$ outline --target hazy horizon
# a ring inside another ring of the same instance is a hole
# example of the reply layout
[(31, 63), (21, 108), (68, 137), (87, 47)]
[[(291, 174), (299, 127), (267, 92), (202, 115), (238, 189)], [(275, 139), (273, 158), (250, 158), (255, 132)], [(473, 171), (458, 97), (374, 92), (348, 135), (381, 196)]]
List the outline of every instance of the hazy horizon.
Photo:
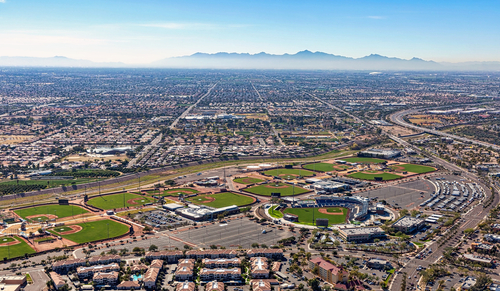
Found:
[(440, 62), (500, 61), (496, 48), (500, 46), (500, 39), (495, 36), (500, 27), (497, 17), (500, 13), (500, 4), (495, 1), (463, 2), (447, 1), (416, 1), (402, 3), (386, 0), (374, 2), (364, 1), (337, 3), (330, 1), (305, 2), (301, 1), (184, 1), (172, 2), (148, 0), (142, 1), (99, 1), (71, 2), (59, 0), (36, 1), (32, 0), (0, 0), (0, 56), (45, 57), (61, 56), (98, 62), (121, 62), (132, 65), (149, 63), (166, 58), (190, 55), (198, 52), (207, 53), (228, 52), (247, 53), (292, 54), (304, 50), (317, 51), (354, 58), (375, 54), (405, 59), (418, 58)]

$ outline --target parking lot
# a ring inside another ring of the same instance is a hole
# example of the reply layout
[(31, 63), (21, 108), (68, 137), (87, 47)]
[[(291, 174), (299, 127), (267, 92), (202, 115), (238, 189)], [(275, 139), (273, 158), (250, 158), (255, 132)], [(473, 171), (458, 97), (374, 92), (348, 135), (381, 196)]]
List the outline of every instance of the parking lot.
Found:
[(169, 227), (177, 227), (186, 224), (190, 222), (170, 212), (157, 210), (157, 211), (147, 212), (143, 214), (141, 218), (144, 218), (144, 223), (151, 226), (156, 228), (165, 229)]
[(361, 192), (356, 194), (364, 197), (373, 198), (377, 197), (378, 200), (384, 200), (391, 205), (403, 208), (414, 208), (427, 199), (431, 197), (432, 192), (435, 191), (435, 187), (429, 182), (425, 180), (417, 180), (388, 186), (373, 190)]
[(208, 247), (212, 245), (231, 247), (241, 246), (244, 248), (251, 248), (252, 243), (264, 244), (268, 246), (274, 245), (278, 241), (284, 238), (297, 235), (297, 232), (293, 233), (286, 228), (279, 230), (275, 225), (262, 225), (252, 221), (247, 218), (240, 218), (242, 219), (229, 220), (224, 223), (217, 222), (200, 225), (195, 228), (180, 232), (174, 235), (184, 241), (196, 243), (198, 247)]

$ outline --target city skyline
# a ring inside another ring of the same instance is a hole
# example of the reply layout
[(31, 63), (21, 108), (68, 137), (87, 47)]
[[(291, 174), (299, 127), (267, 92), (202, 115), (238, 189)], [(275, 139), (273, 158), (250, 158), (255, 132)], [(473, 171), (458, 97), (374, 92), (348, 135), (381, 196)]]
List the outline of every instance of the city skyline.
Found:
[(354, 58), (375, 54), (406, 59), (415, 57), (439, 62), (500, 61), (495, 49), (500, 43), (498, 38), (492, 37), (500, 26), (496, 20), (500, 7), (495, 1), (467, 3), (421, 1), (401, 4), (394, 1), (343, 3), (320, 1), (305, 3), (297, 1), (278, 2), (252, 1), (253, 3), (217, 1), (204, 2), (200, 1), (165, 3), (161, 1), (108, 1), (104, 2), (90, 1), (76, 4), (59, 1), (22, 1), (0, 0), (0, 36), (1, 41), (0, 56), (50, 57), (57, 56), (101, 62), (121, 62), (132, 65), (151, 63), (165, 58), (190, 55), (199, 52), (206, 53), (229, 52), (256, 54), (262, 52), (273, 54), (292, 54), (304, 50), (317, 51)]

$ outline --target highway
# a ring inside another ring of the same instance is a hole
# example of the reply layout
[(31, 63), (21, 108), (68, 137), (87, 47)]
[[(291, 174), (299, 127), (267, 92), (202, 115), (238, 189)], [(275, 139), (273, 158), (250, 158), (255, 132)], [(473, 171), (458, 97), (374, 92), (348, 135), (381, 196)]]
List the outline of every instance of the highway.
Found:
[(174, 129), (179, 121), (181, 119), (186, 117), (192, 109), (198, 105), (200, 101), (207, 97), (216, 86), (219, 83), (217, 82), (202, 96), (197, 100), (197, 102), (190, 106), (179, 116), (175, 119), (169, 127), (170, 129)]
[[(485, 197), (469, 211), (463, 215), (459, 221), (459, 225), (458, 229), (454, 235), (450, 236), (444, 244), (440, 246), (438, 242), (434, 240), (425, 248), (432, 250), (432, 253), (423, 259), (418, 259), (413, 257), (407, 262), (404, 265), (395, 276), (390, 286), (390, 290), (401, 290), (403, 276), (408, 276), (406, 282), (407, 288), (411, 287), (412, 282), (416, 286), (420, 277), (417, 270), (418, 266), (426, 268), (440, 259), (446, 247), (456, 246), (463, 236), (462, 231), (469, 228), (475, 228), (482, 220), (488, 216), (490, 210), (499, 203), (499, 198), (497, 194), (488, 208), (483, 208), (482, 202), (492, 194), (488, 187), (481, 183), (477, 176), (453, 164), (435, 156), (429, 156), (434, 162), (442, 166), (446, 169), (454, 171), (460, 171), (463, 177), (475, 182), (480, 183), (485, 191)], [(422, 131), (441, 136), (443, 136), (470, 143), (500, 149), (499, 147), (485, 143), (472, 140), (430, 129), (423, 128), (406, 123), (403, 119), (405, 115), (417, 112), (417, 110), (405, 110), (407, 111), (398, 112), (390, 116), (391, 121), (401, 126)], [(405, 147), (413, 149), (419, 154), (421, 153), (420, 149), (399, 138), (387, 133), (388, 137)]]
[(408, 128), (429, 133), (436, 135), (455, 139), (461, 141), (465, 143), (469, 143), (483, 146), (487, 147), (491, 147), (495, 150), (500, 150), (500, 146), (480, 141), (473, 140), (468, 138), (462, 137), (432, 129), (431, 129), (410, 124), (404, 121), (403, 117), (410, 114), (414, 114), (422, 110), (410, 109), (412, 110), (407, 110), (396, 113), (390, 116), (390, 120), (396, 124)]

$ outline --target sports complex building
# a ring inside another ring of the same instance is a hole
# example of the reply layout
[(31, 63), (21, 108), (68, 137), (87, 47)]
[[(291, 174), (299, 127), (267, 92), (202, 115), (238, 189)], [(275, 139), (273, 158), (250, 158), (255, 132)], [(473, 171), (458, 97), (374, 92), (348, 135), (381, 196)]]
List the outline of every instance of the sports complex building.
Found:
[(344, 196), (340, 197), (336, 196), (319, 196), (312, 200), (296, 201), (293, 205), (293, 207), (312, 207), (316, 208), (329, 207), (342, 207), (350, 209), (350, 215), (349, 220), (364, 220), (368, 214), (369, 208), (369, 199), (364, 197), (356, 196)]
[(239, 213), (239, 207), (235, 205), (219, 208), (215, 208), (203, 205), (199, 205), (189, 204), (187, 208), (179, 208), (175, 210), (175, 213), (191, 220), (198, 221), (212, 220), (217, 218), (218, 215), (226, 212), (229, 214)]

